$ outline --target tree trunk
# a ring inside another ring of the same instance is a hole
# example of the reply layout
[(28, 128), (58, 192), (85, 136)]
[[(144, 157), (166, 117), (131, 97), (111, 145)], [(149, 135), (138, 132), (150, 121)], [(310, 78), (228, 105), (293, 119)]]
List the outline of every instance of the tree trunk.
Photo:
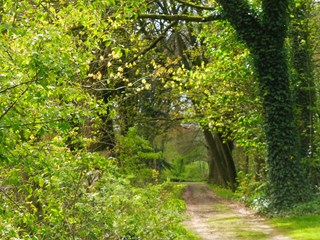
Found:
[(225, 143), (223, 140), (221, 134), (217, 133), (219, 134), (215, 134), (215, 136), (216, 144), (219, 146), (221, 154), (223, 158), (225, 165), (226, 172), (228, 177), (228, 183), (230, 188), (234, 191), (236, 190), (236, 177), (237, 179), (236, 169), (233, 157), (232, 155), (233, 143), (232, 141), (228, 140)]
[(299, 135), (295, 124), (294, 113), (294, 105), (290, 86), (288, 64), (288, 59), (286, 55), (285, 40), (287, 36), (288, 16), (289, 9), (287, 0), (263, 0), (261, 8), (262, 12), (259, 14), (253, 11), (248, 1), (240, 0), (217, 0), (222, 5), (226, 17), (234, 27), (237, 32), (239, 37), (246, 43), (251, 52), (259, 82), (260, 95), (264, 111), (266, 143), (267, 143), (267, 158), (270, 184), (269, 195), (271, 202), (271, 206), (277, 210), (289, 209), (295, 203), (305, 200), (308, 196), (307, 191), (309, 187), (305, 172), (300, 162), (299, 150), (300, 148)]
[(300, 150), (299, 135), (295, 124), (294, 111), (294, 105), (291, 93), (288, 69), (288, 62), (284, 45), (284, 38), (270, 36), (266, 35), (263, 39), (259, 47), (253, 52), (255, 65), (259, 77), (260, 91), (264, 111), (266, 140), (267, 144), (267, 159), (269, 166), (270, 190), (273, 206), (279, 209), (286, 208), (290, 208), (293, 203), (302, 201), (307, 196), (304, 190), (308, 187), (305, 172), (300, 162), (299, 148)]
[(226, 143), (222, 141), (221, 135), (214, 133), (210, 132), (207, 128), (203, 131), (207, 144), (209, 155), (209, 181), (216, 184), (232, 189), (234, 191), (236, 187), (236, 171), (235, 166), (231, 152), (232, 148), (230, 147), (230, 143)]

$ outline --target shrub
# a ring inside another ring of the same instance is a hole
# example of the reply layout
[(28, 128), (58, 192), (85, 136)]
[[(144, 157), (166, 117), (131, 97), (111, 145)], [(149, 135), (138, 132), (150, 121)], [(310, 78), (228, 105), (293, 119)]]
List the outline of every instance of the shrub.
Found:
[(1, 204), (0, 215), (0, 239), (7, 239), (156, 239), (191, 239), (185, 229), (180, 225), (185, 207), (184, 202), (177, 197), (177, 192), (181, 191), (181, 187), (169, 183), (157, 184), (148, 184), (143, 187), (136, 187), (131, 184), (128, 178), (120, 173), (114, 159), (107, 159), (97, 154), (79, 151), (75, 154), (54, 142), (42, 142), (35, 146), (24, 143), (16, 146), (14, 154), (0, 170), (0, 186), (1, 190), (0, 199)]

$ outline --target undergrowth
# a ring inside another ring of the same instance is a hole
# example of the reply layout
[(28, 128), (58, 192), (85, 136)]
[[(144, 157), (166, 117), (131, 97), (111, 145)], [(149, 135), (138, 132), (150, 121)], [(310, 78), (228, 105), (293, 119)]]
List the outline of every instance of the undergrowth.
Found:
[(0, 171), (0, 239), (60, 239), (88, 239), (93, 240), (108, 239), (112, 240), (147, 239), (194, 239), (190, 233), (181, 225), (185, 210), (185, 202), (179, 198), (183, 187), (168, 182), (157, 184), (150, 183), (143, 186), (136, 186), (132, 184), (130, 178), (120, 172), (114, 159), (107, 159), (97, 154), (79, 152), (75, 155), (65, 148), (44, 142), (43, 147), (23, 144), (22, 148), (17, 147), (15, 156), (17, 160), (22, 159), (24, 161), (15, 161), (11, 158), (11, 164), (3, 165)]

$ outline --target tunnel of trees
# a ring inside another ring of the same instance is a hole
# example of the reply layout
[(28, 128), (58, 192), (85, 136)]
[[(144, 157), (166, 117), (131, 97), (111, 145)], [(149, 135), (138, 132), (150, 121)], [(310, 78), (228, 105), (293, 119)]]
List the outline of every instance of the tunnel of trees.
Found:
[[(310, 0), (281, 1), (271, 0), (156, 0), (130, 1), (98, 0), (91, 1), (69, 0), (0, 0), (0, 81), (0, 205), (0, 237), (60, 239), (66, 238), (93, 239), (147, 239), (156, 235), (160, 239), (173, 239), (189, 235), (179, 224), (184, 206), (177, 197), (181, 189), (167, 181), (194, 181), (205, 180), (256, 199), (271, 212), (286, 211), (296, 204), (310, 200), (316, 192), (320, 180), (319, 163), (319, 60), (319, 2)], [(151, 223), (146, 227), (143, 223), (146, 219)]]

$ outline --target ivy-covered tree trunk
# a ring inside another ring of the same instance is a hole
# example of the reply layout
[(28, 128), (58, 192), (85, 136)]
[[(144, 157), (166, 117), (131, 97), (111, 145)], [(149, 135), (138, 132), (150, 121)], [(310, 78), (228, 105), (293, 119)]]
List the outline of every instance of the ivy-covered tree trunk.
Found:
[(299, 148), (300, 150), (299, 137), (295, 124), (293, 104), (293, 100), (291, 94), (287, 63), (287, 59), (284, 47), (275, 42), (270, 41), (265, 49), (261, 49), (256, 53), (255, 64), (259, 75), (260, 85), (260, 92), (263, 102), (265, 122), (265, 129), (267, 145), (267, 159), (268, 163), (271, 188), (271, 195), (275, 208), (285, 208), (289, 207), (294, 203), (302, 200), (306, 197), (305, 190), (307, 185), (305, 173), (300, 161)]
[(285, 40), (287, 35), (288, 15), (288, 0), (262, 0), (262, 13), (259, 15), (253, 11), (248, 2), (244, 0), (219, 0), (224, 10), (226, 17), (235, 28), (240, 38), (247, 44), (252, 54), (259, 81), (260, 96), (263, 104), (265, 123), (265, 130), (267, 146), (267, 157), (269, 173), (271, 206), (278, 210), (282, 210), (291, 207), (294, 203), (302, 201), (309, 195), (305, 193), (308, 187), (306, 175), (300, 161), (299, 150), (300, 146), (298, 133), (294, 117), (294, 105), (290, 86), (287, 53), (286, 55)]

